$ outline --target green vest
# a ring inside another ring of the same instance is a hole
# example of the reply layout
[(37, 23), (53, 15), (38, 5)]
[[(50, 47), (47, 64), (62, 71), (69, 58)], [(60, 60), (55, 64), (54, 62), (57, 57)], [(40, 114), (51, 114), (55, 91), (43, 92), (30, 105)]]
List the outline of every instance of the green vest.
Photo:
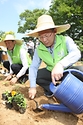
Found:
[(52, 56), (46, 47), (41, 43), (40, 44), (37, 49), (38, 55), (47, 66), (47, 69), (50, 71), (52, 71), (53, 67), (62, 59), (68, 54), (68, 49), (67, 51), (65, 36), (60, 35), (56, 35), (56, 44), (55, 42), (53, 53), (54, 53), (54, 57), (52, 57)]
[[(20, 50), (22, 46), (21, 44), (21, 46), (16, 44), (13, 50), (13, 52), (12, 52), (8, 50), (7, 51), (10, 56), (12, 60), (13, 64), (22, 64), (22, 62), (20, 58)], [(31, 59), (28, 53), (26, 53), (28, 65), (30, 66), (31, 62)]]

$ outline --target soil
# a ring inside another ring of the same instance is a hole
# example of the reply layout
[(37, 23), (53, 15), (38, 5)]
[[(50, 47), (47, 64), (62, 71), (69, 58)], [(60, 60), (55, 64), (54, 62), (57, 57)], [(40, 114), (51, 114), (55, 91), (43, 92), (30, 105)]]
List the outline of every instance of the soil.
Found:
[[(0, 125), (47, 125), (45, 124), (49, 125), (53, 124), (51, 125), (83, 125), (83, 114), (78, 114), (80, 115), (75, 114), (67, 113), (56, 111), (54, 111), (43, 109), (43, 111), (39, 112), (41, 111), (35, 112), (34, 110), (36, 107), (36, 105), (34, 101), (29, 99), (28, 97), (29, 81), (28, 81), (24, 84), (20, 84), (18, 83), (12, 86), (13, 85), (10, 85), (8, 81), (6, 82), (4, 82), (4, 78), (7, 76), (3, 76), (5, 75), (1, 73), (0, 76)], [(26, 97), (27, 103), (27, 108), (25, 113), (24, 114), (20, 114), (20, 113), (12, 109), (8, 109), (6, 108), (3, 100), (2, 99), (2, 93), (6, 91), (10, 91), (14, 89), (18, 90), (23, 94), (24, 94), (25, 99)], [(57, 100), (54, 98), (48, 98), (44, 96), (44, 93), (42, 88), (38, 86), (37, 87), (37, 94), (35, 98), (35, 99), (38, 103), (38, 105), (45, 104), (52, 104), (57, 103)], [(42, 62), (42, 64), (40, 68), (44, 67), (45, 66)], [(2, 65), (0, 68), (3, 68), (4, 69)]]

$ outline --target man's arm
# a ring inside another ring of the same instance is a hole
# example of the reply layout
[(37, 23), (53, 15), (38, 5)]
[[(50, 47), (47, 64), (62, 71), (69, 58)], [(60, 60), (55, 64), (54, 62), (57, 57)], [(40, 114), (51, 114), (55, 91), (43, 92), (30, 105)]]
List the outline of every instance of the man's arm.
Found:
[(61, 60), (60, 63), (64, 66), (62, 67), (66, 68), (70, 66), (76, 62), (81, 58), (81, 53), (77, 46), (74, 42), (72, 38), (68, 37), (66, 37), (66, 43), (68, 50), (68, 55)]
[(39, 67), (41, 63), (41, 59), (38, 57), (37, 50), (35, 50), (32, 63), (30, 66), (29, 71), (29, 77), (30, 83), (30, 87), (36, 87), (36, 82), (37, 72)]

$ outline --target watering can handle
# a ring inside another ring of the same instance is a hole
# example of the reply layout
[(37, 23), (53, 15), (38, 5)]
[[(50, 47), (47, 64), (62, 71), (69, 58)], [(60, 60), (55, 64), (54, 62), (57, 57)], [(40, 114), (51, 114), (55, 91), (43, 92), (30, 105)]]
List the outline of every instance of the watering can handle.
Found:
[(72, 73), (70, 72), (74, 71), (81, 74), (82, 76), (83, 74), (83, 72), (79, 70), (75, 69), (67, 69), (66, 71), (65, 69), (63, 73), (67, 72)]
[[(83, 72), (80, 71), (76, 69), (68, 69), (63, 72), (64, 73), (69, 72), (70, 74), (73, 70), (74, 71), (82, 75), (83, 75)], [(50, 86), (50, 90), (54, 93), (58, 86), (56, 86), (51, 82)]]

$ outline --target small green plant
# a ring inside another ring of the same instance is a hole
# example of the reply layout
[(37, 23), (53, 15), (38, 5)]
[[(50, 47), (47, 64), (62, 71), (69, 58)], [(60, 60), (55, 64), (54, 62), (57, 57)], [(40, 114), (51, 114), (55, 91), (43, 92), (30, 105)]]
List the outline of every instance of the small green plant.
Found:
[(6, 81), (2, 83), (4, 84), (2, 85), (9, 86), (10, 82), (9, 84), (9, 81)]
[(0, 78), (1, 81), (3, 79), (1, 78)]
[(8, 96), (8, 101), (6, 102), (11, 103), (12, 103), (13, 99), (13, 97), (11, 96), (9, 98)]
[(10, 91), (9, 93), (9, 91), (6, 91), (2, 94), (6, 94), (4, 95), (9, 96)]
[(19, 107), (27, 108), (26, 107), (26, 101), (24, 97), (25, 96), (20, 93), (18, 93), (14, 96), (13, 101), (16, 102)]
[(4, 100), (8, 100), (9, 95), (10, 95), (9, 91), (4, 91), (6, 92), (2, 93), (2, 99)]

